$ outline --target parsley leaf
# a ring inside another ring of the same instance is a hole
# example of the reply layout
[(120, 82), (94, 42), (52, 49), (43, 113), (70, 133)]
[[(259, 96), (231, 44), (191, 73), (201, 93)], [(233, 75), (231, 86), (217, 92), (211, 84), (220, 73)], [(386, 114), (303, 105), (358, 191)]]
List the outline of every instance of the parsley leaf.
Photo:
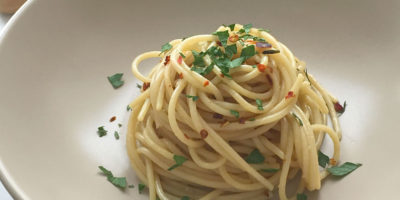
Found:
[(201, 67), (205, 67), (205, 63), (203, 59), (203, 58), (205, 54), (204, 52), (199, 53), (193, 50), (192, 49), (192, 53), (194, 57), (194, 60), (193, 65), (196, 66)]
[(299, 192), (297, 195), (297, 200), (307, 200), (307, 196), (303, 193), (300, 194)]
[(191, 199), (187, 196), (184, 196), (180, 199), (183, 200), (189, 200)]
[(254, 149), (245, 159), (247, 163), (254, 164), (258, 164), (263, 163), (265, 159), (263, 155), (260, 153), (258, 149)]
[(298, 122), (300, 126), (303, 126), (303, 122), (302, 121), (295, 113), (291, 113), (291, 114)]
[(258, 110), (264, 110), (262, 102), (260, 99), (256, 99), (256, 103), (258, 107)]
[(180, 54), (182, 58), (186, 58), (184, 54), (180, 52), (178, 53)]
[(98, 126), (98, 131), (97, 132), (99, 136), (99, 137), (103, 137), (103, 136), (107, 135), (107, 130), (104, 129), (104, 126), (100, 126), (99, 128)]
[(199, 74), (204, 76), (210, 73), (214, 67), (214, 65), (212, 62), (208, 67), (204, 68), (205, 67), (192, 67), (191, 70), (196, 72), (199, 73)]
[(123, 82), (121, 79), (123, 75), (123, 73), (117, 73), (115, 74), (107, 77), (109, 81), (115, 90), (116, 89), (120, 87), (124, 84), (124, 80)]
[(230, 59), (234, 54), (238, 53), (237, 52), (237, 48), (236, 44), (231, 44), (233, 45), (229, 45), (225, 47), (225, 52)]
[(136, 87), (140, 89), (142, 88), (142, 85), (141, 85), (137, 83), (136, 82)]
[(249, 33), (251, 28), (252, 28), (252, 24), (247, 24), (243, 26), (245, 32), (248, 33)]
[(138, 188), (139, 194), (141, 194), (144, 189), (145, 189), (146, 185), (141, 183), (139, 183)]
[(126, 188), (127, 184), (126, 179), (125, 177), (114, 177), (111, 171), (108, 170), (102, 166), (99, 166), (99, 169), (107, 176), (107, 180), (113, 184), (114, 185), (120, 188)]
[(216, 32), (216, 34), (218, 37), (222, 45), (225, 46), (227, 45), (227, 41), (229, 37), (229, 34), (227, 29), (226, 31), (222, 31)]
[(230, 24), (229, 27), (231, 31), (233, 31), (235, 27), (235, 24)]
[(320, 151), (318, 151), (318, 162), (321, 167), (325, 168), (327, 164), (328, 164), (330, 160), (329, 157)]
[(241, 56), (241, 57), (245, 57), (247, 59), (255, 55), (256, 53), (254, 45), (250, 45), (242, 49)]
[(186, 95), (187, 98), (191, 98), (193, 101), (197, 101), (199, 97), (198, 96)]
[(230, 110), (230, 113), (233, 115), (237, 118), (239, 118), (239, 112), (235, 110)]
[(115, 130), (114, 135), (115, 139), (118, 140), (119, 140), (120, 136), (119, 138), (119, 133), (116, 131)]
[(169, 168), (168, 167), (168, 171), (170, 171), (180, 166), (186, 161), (187, 161), (187, 158), (186, 158), (182, 156), (176, 155), (174, 155), (173, 158), (175, 160), (176, 164), (175, 164)]
[(238, 58), (237, 58), (233, 60), (230, 62), (230, 66), (228, 67), (233, 68), (240, 66), (245, 60), (245, 57), (240, 57)]
[(167, 42), (166, 44), (162, 45), (161, 52), (160, 54), (168, 51), (172, 48), (172, 45)]
[(131, 111), (133, 109), (129, 106), (131, 105), (127, 105), (127, 106), (126, 110), (129, 111)]
[(274, 173), (280, 170), (277, 168), (268, 168), (266, 169), (261, 169), (262, 172)]
[(333, 176), (344, 176), (350, 173), (359, 167), (363, 165), (361, 164), (357, 164), (349, 162), (347, 162), (339, 166), (332, 167), (327, 169)]
[(118, 123), (118, 127), (122, 127), (122, 124)]

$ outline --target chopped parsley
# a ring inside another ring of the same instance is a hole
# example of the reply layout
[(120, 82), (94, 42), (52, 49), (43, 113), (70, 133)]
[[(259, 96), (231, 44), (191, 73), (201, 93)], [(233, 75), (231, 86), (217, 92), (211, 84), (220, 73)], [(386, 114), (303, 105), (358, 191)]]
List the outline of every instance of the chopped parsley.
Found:
[(183, 200), (189, 200), (191, 199), (187, 196), (184, 196), (180, 199)]
[(198, 96), (186, 95), (187, 98), (190, 98), (194, 101), (198, 100), (199, 97)]
[(241, 57), (245, 57), (247, 59), (255, 55), (256, 53), (254, 45), (250, 45), (242, 49), (241, 56)]
[(266, 169), (261, 169), (262, 172), (274, 173), (279, 171), (279, 169), (277, 168), (268, 168)]
[(299, 200), (307, 200), (307, 196), (303, 193), (299, 193), (298, 192), (297, 197), (296, 199)]
[(256, 103), (258, 108), (258, 110), (264, 110), (262, 102), (260, 99), (256, 99)]
[(173, 158), (175, 160), (176, 164), (172, 165), (169, 169), (168, 167), (168, 171), (170, 171), (180, 166), (186, 161), (187, 161), (187, 158), (186, 158), (182, 156), (176, 155), (174, 155)]
[(235, 110), (230, 110), (230, 113), (233, 115), (237, 118), (239, 118), (239, 112)]
[(224, 27), (229, 27), (231, 31), (233, 31), (235, 27), (235, 24), (231, 24), (227, 26), (228, 25), (223, 24)]
[(140, 195), (144, 189), (145, 189), (146, 185), (141, 183), (139, 183), (138, 187), (138, 191)]
[(126, 109), (127, 111), (131, 111), (133, 109), (129, 106), (131, 105), (127, 105)]
[(291, 113), (291, 114), (296, 120), (299, 124), (301, 126), (303, 126), (303, 122), (302, 121), (295, 113)]
[(243, 26), (243, 28), (245, 32), (245, 33), (249, 33), (251, 28), (252, 28), (252, 24), (247, 24)]
[(124, 84), (124, 80), (123, 82), (121, 79), (123, 75), (123, 73), (117, 73), (115, 74), (107, 77), (109, 81), (115, 90), (116, 89), (120, 87)]
[(357, 164), (349, 162), (347, 162), (339, 166), (335, 166), (327, 169), (333, 176), (344, 176), (350, 173), (359, 167), (363, 165), (357, 163)]
[(104, 126), (100, 126), (100, 128), (99, 126), (97, 132), (99, 136), (99, 137), (103, 137), (103, 136), (107, 135), (107, 130), (104, 129)]
[(115, 139), (118, 140), (119, 140), (120, 137), (118, 132), (116, 131), (115, 130), (114, 135)]
[(222, 31), (216, 32), (216, 34), (219, 40), (223, 46), (226, 46), (227, 45), (227, 41), (229, 37), (229, 34), (227, 29), (226, 31)]
[(114, 177), (111, 171), (108, 170), (102, 166), (99, 166), (99, 168), (106, 176), (108, 181), (110, 182), (117, 187), (122, 188), (126, 188), (127, 184), (126, 179), (125, 177)]
[(180, 54), (182, 58), (186, 58), (184, 54), (180, 52), (178, 53)]
[(118, 123), (118, 127), (122, 127), (122, 124), (120, 123)]
[(136, 82), (136, 87), (140, 89), (142, 88), (142, 85), (141, 85), (137, 83)]
[(127, 188), (134, 188), (134, 185), (132, 184), (127, 186), (129, 187)]
[(327, 164), (328, 164), (330, 160), (329, 157), (320, 151), (318, 151), (318, 162), (321, 167), (325, 168)]
[(254, 149), (245, 159), (247, 163), (252, 164), (258, 164), (263, 163), (265, 159), (263, 155), (260, 153), (258, 149)]
[(201, 67), (205, 67), (206, 64), (205, 63), (203, 59), (204, 55), (205, 57), (205, 52), (199, 52), (201, 53), (194, 51), (196, 50), (192, 50), (192, 53), (194, 57), (194, 60), (193, 65), (196, 66)]
[(237, 53), (237, 48), (236, 44), (231, 44), (233, 45), (229, 45), (225, 47), (225, 52), (229, 58), (232, 58), (233, 55)]
[(162, 44), (161, 53), (159, 54), (169, 51), (172, 47), (172, 45), (168, 43), (167, 43), (163, 45)]
[(307, 80), (309, 81), (309, 82), (311, 86), (311, 82), (308, 75), (307, 69), (304, 70)]

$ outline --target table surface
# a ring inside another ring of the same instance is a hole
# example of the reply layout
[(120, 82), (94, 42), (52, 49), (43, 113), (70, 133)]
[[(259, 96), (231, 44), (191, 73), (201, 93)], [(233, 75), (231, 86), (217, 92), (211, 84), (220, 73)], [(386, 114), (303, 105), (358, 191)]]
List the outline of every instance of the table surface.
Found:
[[(3, 200), (12, 200), (12, 198), (4, 187), (2, 183), (0, 181), (0, 199)], [(5, 14), (0, 14), (0, 33), (1, 31), (4, 27), (8, 20), (10, 19), (11, 15)]]

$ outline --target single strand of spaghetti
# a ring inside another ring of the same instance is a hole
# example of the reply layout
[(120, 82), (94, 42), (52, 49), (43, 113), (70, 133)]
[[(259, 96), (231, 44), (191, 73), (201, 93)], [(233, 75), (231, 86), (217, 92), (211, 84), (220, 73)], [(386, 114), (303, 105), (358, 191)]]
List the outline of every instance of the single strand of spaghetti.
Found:
[(266, 195), (265, 197), (264, 194), (263, 194), (265, 190), (254, 190), (256, 191), (240, 192), (231, 194), (223, 195), (219, 196), (218, 200), (238, 200), (249, 199), (254, 200), (261, 197), (262, 200), (266, 199)]
[(164, 80), (163, 80), (160, 87), (159, 91), (159, 95), (157, 97), (156, 107), (156, 111), (161, 111), (161, 110), (163, 106), (163, 104), (164, 100), (163, 102), (165, 91), (165, 84)]
[(224, 191), (219, 189), (215, 189), (199, 199), (200, 200), (211, 200), (218, 199), (218, 198)]
[(160, 199), (161, 200), (169, 200), (167, 196), (166, 196), (161, 184), (160, 178), (159, 177), (157, 173), (155, 176), (156, 177), (155, 180), (156, 189), (157, 195)]
[(153, 57), (159, 57), (160, 51), (152, 51), (148, 52), (141, 54), (135, 58), (132, 64), (132, 69), (133, 75), (143, 82), (149, 82), (152, 80), (144, 76), (140, 73), (138, 69), (138, 65), (144, 60)]
[(156, 191), (155, 184), (154, 173), (152, 165), (152, 162), (147, 158), (145, 158), (146, 168), (146, 172), (148, 183), (147, 185), (149, 190), (149, 199), (156, 199)]
[(198, 165), (203, 168), (208, 169), (216, 169), (223, 165), (226, 161), (226, 159), (222, 157), (220, 157), (217, 161), (213, 162), (207, 162), (201, 159), (194, 148), (189, 148), (190, 155), (193, 161)]
[(220, 174), (225, 181), (232, 186), (237, 189), (246, 191), (250, 191), (260, 189), (265, 187), (262, 184), (258, 183), (245, 184), (233, 179), (226, 170), (224, 166), (221, 166), (218, 171), (219, 171)]
[(186, 138), (178, 126), (175, 115), (175, 110), (178, 98), (180, 94), (186, 85), (186, 81), (178, 81), (177, 86), (172, 95), (168, 106), (168, 119), (171, 127), (174, 133), (180, 141), (181, 141), (190, 147), (199, 147), (201, 146), (205, 143), (201, 141), (194, 141)]
[(204, 189), (203, 187), (196, 185), (189, 185), (183, 182), (170, 179), (163, 178), (162, 181), (163, 187), (164, 185), (165, 190), (174, 195), (183, 196), (189, 196), (194, 198), (197, 199), (203, 196), (209, 192), (209, 189)]
[[(267, 139), (266, 137), (262, 136), (258, 136), (258, 140), (261, 140), (262, 144), (268, 149), (274, 153), (279, 157), (282, 159), (284, 159), (285, 154), (284, 153), (280, 148), (279, 150), (279, 147), (274, 144)], [(255, 138), (252, 139), (255, 140)]]
[(269, 124), (268, 124), (258, 127), (257, 128), (250, 131), (246, 130), (244, 135), (242, 131), (238, 131), (232, 132), (230, 134), (226, 136), (226, 139), (233, 141), (247, 139), (259, 136), (271, 129), (277, 122)]
[(289, 124), (288, 126), (288, 122), (286, 118), (287, 117), (285, 117), (280, 120), (281, 127), (280, 125), (281, 129), (280, 140), (280, 149), (284, 149), (284, 147), (287, 147), (288, 139), (288, 134), (282, 134), (282, 132), (286, 132), (290, 131), (288, 129)]
[(138, 121), (143, 121), (144, 117), (145, 117), (150, 107), (150, 99), (146, 99), (142, 107), (141, 108), (140, 113), (138, 115)]
[(294, 139), (292, 135), (292, 131), (283, 132), (282, 130), (281, 134), (283, 135), (287, 135), (284, 137), (288, 138), (287, 146), (284, 148), (286, 148), (285, 151), (286, 154), (283, 160), (283, 163), (281, 171), (279, 185), (278, 184), (279, 192), (279, 196), (281, 200), (287, 200), (286, 191), (286, 187), (287, 177), (289, 170), (291, 159), (293, 151), (293, 141)]
[(158, 96), (160, 96), (160, 94), (159, 89), (163, 80), (162, 78), (164, 69), (163, 68), (157, 72), (152, 78), (150, 86), (148, 89), (150, 90), (150, 96), (149, 96), (151, 103), (152, 107), (156, 107)]

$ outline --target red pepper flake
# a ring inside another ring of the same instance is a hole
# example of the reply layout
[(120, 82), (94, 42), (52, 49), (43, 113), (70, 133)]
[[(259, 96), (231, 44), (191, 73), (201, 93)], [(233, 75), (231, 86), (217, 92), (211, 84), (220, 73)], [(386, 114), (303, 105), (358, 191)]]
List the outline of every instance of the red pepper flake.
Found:
[(347, 105), (346, 100), (343, 105), (343, 106), (338, 102), (334, 103), (334, 108), (337, 113), (342, 114), (344, 113)]
[(203, 84), (204, 88), (205, 87), (209, 85), (209, 81), (207, 79)]
[(213, 118), (219, 119), (223, 119), (223, 115), (222, 115), (218, 113), (214, 113), (213, 116)]
[(186, 139), (190, 139), (190, 137), (186, 134), (184, 134), (184, 135)]
[(295, 97), (295, 95), (293, 91), (289, 91), (286, 97), (285, 98), (285, 99), (289, 99), (290, 98)]
[(221, 72), (220, 77), (224, 78), (224, 73), (223, 75)]
[(204, 129), (203, 128), (200, 132), (200, 135), (202, 139), (203, 139), (207, 138), (208, 134), (208, 132)]
[(235, 34), (231, 36), (228, 37), (230, 38), (228, 38), (230, 42), (234, 42), (233, 43), (238, 41), (239, 40), (239, 36)]
[(182, 64), (182, 56), (179, 56), (179, 58), (177, 60), (178, 63), (181, 64)]
[(166, 56), (165, 60), (164, 65), (167, 65), (168, 64), (170, 60), (170, 56), (168, 56), (170, 55)]
[(178, 76), (179, 79), (183, 79), (183, 73), (179, 73)]
[(335, 166), (337, 163), (337, 161), (333, 158), (331, 158), (329, 162), (329, 164)]
[(218, 41), (215, 43), (219, 46), (222, 46), (222, 43), (219, 41)]
[(265, 65), (261, 64), (257, 64), (257, 67), (260, 72), (265, 72), (265, 69), (268, 67)]
[(112, 122), (116, 120), (116, 116), (112, 116), (114, 117), (111, 117), (109, 121)]
[(273, 83), (271, 78), (268, 74), (266, 77), (271, 85), (273, 85)]
[(239, 124), (245, 124), (246, 119), (242, 118), (239, 118)]
[(142, 87), (143, 91), (147, 90), (150, 86), (150, 82), (144, 82)]

